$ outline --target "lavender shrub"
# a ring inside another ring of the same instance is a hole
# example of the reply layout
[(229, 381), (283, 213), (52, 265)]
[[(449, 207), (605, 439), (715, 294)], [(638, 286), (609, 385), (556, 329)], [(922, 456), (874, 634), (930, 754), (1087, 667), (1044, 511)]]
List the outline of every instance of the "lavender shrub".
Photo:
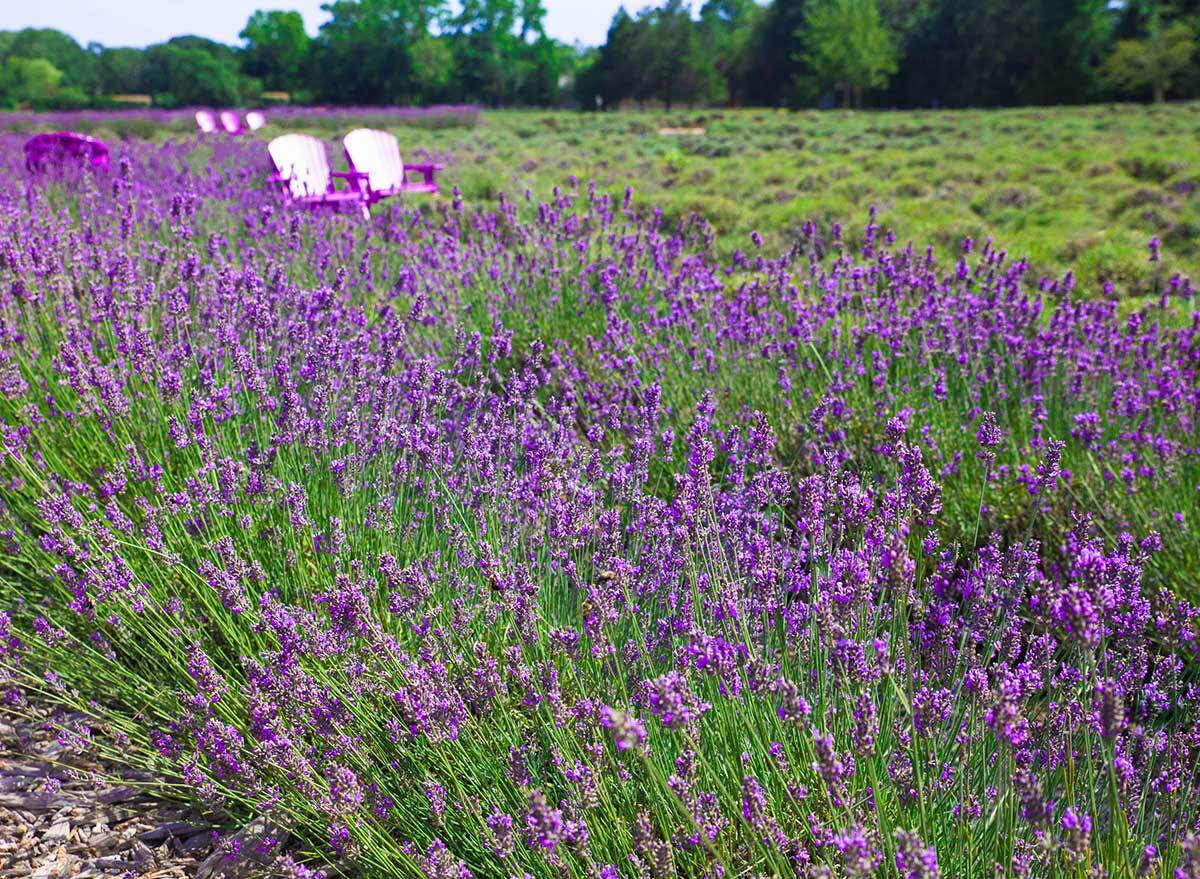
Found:
[(1195, 592), (1199, 322), (1185, 279), (1133, 315), (1074, 294), (1070, 279), (1035, 283), (997, 247), (967, 245), (954, 263), (896, 241), (872, 216), (860, 251), (813, 225), (786, 255), (737, 254), (728, 266), (706, 259), (703, 222), (663, 230), (658, 216), (573, 184), (546, 204), (502, 198), (491, 213), (466, 213), (457, 199), (421, 213), (401, 204), (371, 223), (282, 211), (254, 145), (158, 146), (128, 143), (111, 179), (69, 170), (34, 179), (8, 157), (0, 203), (0, 661), (7, 712), (49, 702), (90, 718), (61, 722), (63, 740), (160, 771), (216, 814), (267, 816), (303, 842), (276, 862), (281, 875), (310, 875), (313, 859), (370, 876), (478, 877), (969, 876), (1200, 876)]

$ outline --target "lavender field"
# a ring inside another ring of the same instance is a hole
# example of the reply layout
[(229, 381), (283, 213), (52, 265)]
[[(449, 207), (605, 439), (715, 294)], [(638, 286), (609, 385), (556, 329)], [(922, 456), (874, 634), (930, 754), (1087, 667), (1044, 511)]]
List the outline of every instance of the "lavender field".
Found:
[[(274, 829), (256, 853), (272, 876), (631, 879), (790, 877), (1200, 877), (1200, 317), (1191, 280), (1169, 273), (1134, 302), (1036, 272), (1001, 240), (925, 246), (867, 204), (840, 222), (807, 223), (786, 247), (769, 228), (732, 242), (698, 215), (668, 222), (652, 202), (566, 177), (548, 200), (520, 190), (466, 202), (458, 194), (378, 208), (371, 219), (284, 210), (261, 141), (128, 140), (114, 147), (112, 174), (25, 171), (17, 134), (0, 134), (0, 713), (47, 723), (66, 747), (152, 774), (229, 830), (264, 816)], [(1158, 264), (1163, 243), (1147, 237), (1141, 260)]]

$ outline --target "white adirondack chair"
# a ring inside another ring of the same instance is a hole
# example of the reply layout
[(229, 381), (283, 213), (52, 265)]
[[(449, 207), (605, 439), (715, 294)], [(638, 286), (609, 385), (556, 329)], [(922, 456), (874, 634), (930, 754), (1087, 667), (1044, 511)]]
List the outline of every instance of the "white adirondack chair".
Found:
[(250, 131), (257, 131), (266, 125), (266, 117), (262, 112), (255, 110), (246, 113), (245, 120)]
[[(403, 163), (396, 138), (387, 132), (371, 129), (357, 129), (344, 136), (343, 143), (348, 162), (351, 168), (365, 176), (367, 183), (367, 196), (373, 202), (391, 196), (413, 193), (438, 194), (438, 185), (433, 176), (445, 167), (439, 163), (407, 165)], [(419, 181), (408, 181), (407, 172), (419, 173), (423, 178)]]
[(232, 135), (237, 135), (242, 133), (242, 125), (239, 116), (235, 111), (225, 110), (220, 112), (219, 117), (221, 125), (226, 133)]
[[(330, 168), (324, 144), (316, 138), (306, 135), (293, 133), (280, 136), (269, 142), (268, 151), (276, 170), (273, 181), (279, 184), (284, 198), (291, 203), (311, 209), (327, 207), (337, 210), (346, 205), (358, 209), (365, 219), (369, 216), (369, 200), (366, 194), (366, 175), (352, 170), (348, 172), (335, 171)], [(350, 188), (338, 190), (335, 186), (335, 179), (344, 179)]]
[(217, 128), (217, 123), (214, 115), (211, 110), (202, 109), (195, 112), (195, 120), (200, 131), (205, 134), (210, 134), (216, 132)]

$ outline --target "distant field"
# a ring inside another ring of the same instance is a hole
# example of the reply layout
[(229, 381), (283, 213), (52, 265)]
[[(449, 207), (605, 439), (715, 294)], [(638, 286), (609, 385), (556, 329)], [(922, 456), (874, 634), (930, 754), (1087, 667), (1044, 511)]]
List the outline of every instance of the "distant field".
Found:
[[(883, 223), (905, 240), (956, 248), (962, 238), (993, 236), (1015, 256), (1027, 257), (1039, 273), (1073, 270), (1079, 283), (1098, 286), (1109, 280), (1126, 295), (1150, 288), (1155, 275), (1147, 259), (1147, 241), (1156, 236), (1164, 241), (1165, 264), (1157, 268), (1200, 274), (1200, 103), (1158, 107), (1126, 106), (1000, 111), (862, 113), (742, 111), (653, 114), (486, 113), (477, 128), (398, 132), (410, 149), (431, 143), (460, 160), (447, 173), (468, 198), (488, 198), (498, 190), (519, 191), (529, 186), (542, 195), (570, 173), (617, 192), (630, 181), (646, 203), (661, 205), (669, 220), (700, 212), (716, 227), (726, 250), (744, 244), (755, 229), (777, 245), (786, 246), (805, 220), (844, 221), (861, 228), (871, 203), (879, 206)], [(660, 127), (704, 127), (705, 136), (658, 135)]]
[[(485, 204), (500, 191), (518, 195), (528, 188), (542, 198), (572, 174), (618, 196), (632, 184), (640, 202), (659, 206), (670, 223), (697, 211), (717, 229), (716, 249), (724, 256), (745, 245), (751, 231), (760, 231), (772, 247), (788, 247), (805, 220), (847, 222), (849, 238), (859, 233), (871, 204), (880, 208), (882, 222), (903, 240), (955, 249), (965, 237), (993, 237), (1015, 257), (1027, 258), (1038, 275), (1072, 271), (1081, 287), (1099, 292), (1110, 281), (1122, 298), (1150, 292), (1174, 271), (1200, 277), (1200, 102), (1156, 106), (1122, 105), (1018, 110), (867, 112), (761, 110), (593, 113), (530, 111), (411, 113), (399, 108), (327, 110), (317, 113), (288, 109), (270, 111), (265, 137), (286, 130), (309, 130), (335, 140), (356, 124), (369, 124), (394, 130), (407, 154), (428, 153), (448, 161), (447, 188), (458, 185), (467, 201)], [(191, 135), (194, 129), (188, 113), (140, 113), (63, 115), (56, 122), (115, 138)], [(39, 116), (15, 114), (0, 120), (0, 128), (27, 129), (45, 124)], [(1146, 243), (1154, 236), (1164, 241), (1164, 261), (1151, 266)]]

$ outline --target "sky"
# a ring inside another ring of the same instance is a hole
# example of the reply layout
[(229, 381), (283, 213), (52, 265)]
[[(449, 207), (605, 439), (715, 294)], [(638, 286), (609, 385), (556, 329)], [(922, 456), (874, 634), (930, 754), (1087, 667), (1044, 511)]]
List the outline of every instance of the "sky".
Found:
[[(250, 14), (257, 9), (294, 9), (300, 12), (310, 33), (314, 34), (326, 17), (320, 8), (324, 0), (0, 0), (0, 30), (12, 30), (27, 27), (56, 28), (69, 34), (82, 44), (96, 41), (108, 46), (142, 46), (184, 34), (196, 34), (232, 44), (239, 43), (238, 35)], [(543, 0), (547, 13), (545, 24), (548, 35), (569, 43), (580, 41), (591, 46), (603, 43), (608, 25), (622, 0)], [(629, 8), (642, 6), (642, 2), (626, 2)]]

